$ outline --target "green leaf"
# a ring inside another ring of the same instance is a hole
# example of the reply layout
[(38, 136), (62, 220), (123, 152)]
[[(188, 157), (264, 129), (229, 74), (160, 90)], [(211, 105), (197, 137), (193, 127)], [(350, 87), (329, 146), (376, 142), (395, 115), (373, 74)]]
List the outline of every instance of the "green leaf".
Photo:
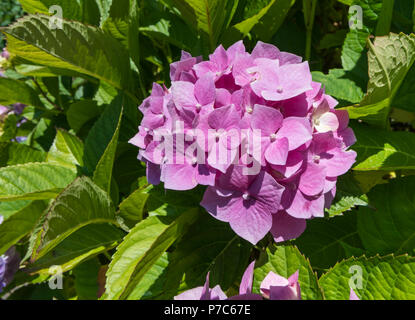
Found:
[(189, 231), (177, 245), (176, 250), (172, 253), (169, 266), (166, 272), (167, 276), (165, 287), (166, 289), (162, 297), (157, 298), (170, 299), (179, 292), (203, 285), (206, 279), (207, 272), (210, 272), (210, 280), (211, 288), (219, 283), (223, 290), (229, 289), (235, 281), (240, 281), (242, 275), (246, 268), (252, 247), (252, 245), (235, 234), (231, 229), (228, 224), (218, 221), (204, 211)]
[(76, 175), (72, 170), (64, 167), (46, 163), (26, 163), (28, 164), (18, 165), (0, 168), (0, 201), (27, 200), (32, 200), (49, 199), (53, 198), (72, 181), (75, 179)]
[(87, 225), (105, 223), (116, 224), (115, 215), (115, 208), (108, 196), (102, 189), (97, 186), (87, 177), (78, 178), (63, 191), (51, 204), (41, 222), (40, 230), (36, 232), (36, 244), (35, 249), (32, 255), (32, 260), (39, 259), (76, 231)]
[(123, 231), (109, 224), (92, 224), (84, 227), (70, 235), (47, 254), (30, 266), (30, 273), (49, 274), (49, 268), (52, 266), (60, 266), (63, 272), (66, 272), (72, 269), (81, 263), (113, 248), (121, 241), (125, 234)]
[(272, 245), (262, 252), (260, 257), (257, 261), (254, 273), (253, 291), (259, 293), (260, 284), (270, 271), (287, 278), (299, 270), (299, 282), (301, 289), (301, 295), (303, 300), (319, 300), (324, 299), (317, 280), (317, 276), (312, 269), (309, 262), (300, 252), (295, 246), (278, 246)]
[(13, 215), (4, 221), (0, 226), (0, 255), (1, 255), (20, 240), (34, 229), (39, 218), (43, 212), (46, 208), (45, 202), (41, 201), (34, 201), (29, 204), (13, 214)]
[(415, 195), (413, 191), (415, 186), (415, 177), (408, 177), (394, 180), (387, 184), (380, 185), (372, 189), (368, 195), (370, 203), (373, 209), (367, 208), (361, 208), (358, 213), (358, 226), (359, 234), (366, 249), (371, 253), (387, 254), (392, 253), (400, 254), (403, 253), (415, 254)]
[(376, 29), (376, 36), (383, 36), (389, 34), (391, 27), (392, 20), (394, 8), (394, 0), (383, 0), (382, 8)]
[(347, 72), (341, 69), (331, 69), (327, 75), (323, 73), (318, 71), (312, 72), (313, 80), (314, 81), (322, 83), (325, 87), (326, 93), (334, 97), (339, 100), (341, 106), (359, 103), (363, 97), (363, 92), (360, 87), (356, 85), (354, 81), (348, 78)]
[(301, 252), (309, 258), (312, 266), (320, 271), (331, 267), (343, 259), (350, 257), (350, 248), (354, 248), (358, 250), (362, 250), (363, 246), (358, 234), (356, 212), (352, 212), (344, 215), (329, 219), (323, 218), (318, 218), (308, 221), (306, 230), (295, 242)]
[(18, 143), (12, 142), (6, 143), (0, 143), (0, 149), (3, 157), (0, 161), (0, 166), (23, 164), (33, 162), (44, 162), (46, 159), (46, 153), (36, 149), (32, 148), (29, 146)]
[(256, 14), (243, 21), (238, 23), (227, 30), (223, 37), (223, 41), (228, 44), (230, 44), (246, 36), (251, 32), (258, 36), (258, 38), (264, 41), (269, 41), (279, 28), (283, 22), (289, 10), (295, 2), (295, 0), (284, 0), (280, 1), (272, 0)]
[(350, 288), (350, 283), (358, 285), (353, 277), (358, 275), (355, 270), (360, 267), (362, 271), (362, 289), (357, 288), (354, 290), (361, 300), (411, 300), (415, 299), (415, 258), (407, 256), (391, 256), (384, 257), (377, 257), (368, 258), (364, 257), (348, 259), (339, 263), (332, 269), (321, 277), (319, 281), (327, 300), (349, 300)]
[(31, 201), (27, 200), (22, 200), (18, 201), (0, 202), (0, 210), (2, 217), (3, 215), (4, 220), (6, 220), (13, 215), (18, 212), (22, 210), (29, 205), (30, 205)]
[[(98, 162), (95, 170), (93, 176), (93, 180), (95, 183), (109, 194), (110, 194), (111, 183), (112, 179), (112, 174), (115, 158), (120, 130), (123, 111), (122, 106), (121, 109), (118, 105), (116, 106), (109, 106), (115, 110), (109, 114), (113, 115), (119, 112), (117, 126), (113, 135), (111, 139), (108, 143), (104, 152)], [(104, 113), (103, 116), (108, 116), (108, 113)], [(87, 138), (91, 139), (90, 134)]]
[(389, 171), (398, 170), (415, 169), (415, 155), (413, 151), (415, 148), (415, 134), (410, 132), (391, 132), (369, 127), (364, 125), (353, 126), (357, 139), (356, 144), (352, 147), (357, 153), (356, 165), (352, 169), (358, 171), (371, 171), (376, 170)]
[(91, 120), (99, 116), (101, 112), (101, 108), (98, 107), (96, 102), (91, 100), (80, 100), (70, 105), (67, 114), (67, 119), (70, 126), (75, 132), (79, 132), (86, 123)]
[(368, 41), (370, 47), (368, 56), (369, 62), (369, 81), (367, 94), (362, 101), (359, 107), (348, 108), (350, 117), (354, 119), (358, 118), (371, 124), (383, 127), (387, 127), (387, 121), (390, 111), (391, 103), (412, 66), (415, 61), (415, 35), (395, 34), (391, 34), (387, 37), (377, 37), (374, 43)]
[(336, 189), (336, 196), (330, 208), (326, 210), (330, 217), (336, 216), (341, 214), (352, 209), (357, 206), (368, 206), (368, 201), (367, 197), (363, 192), (357, 181), (352, 174), (346, 174), (346, 175), (339, 177), (337, 182)]
[(160, 217), (154, 216), (146, 219), (135, 226), (125, 238), (123, 242), (117, 247), (117, 251), (114, 255), (109, 267), (107, 275), (105, 299), (127, 299), (143, 278), (147, 272), (162, 255), (177, 239), (181, 237), (189, 226), (194, 222), (197, 215), (197, 209), (185, 211), (172, 221), (165, 217)]
[(190, 30), (183, 20), (166, 10), (163, 10), (158, 3), (149, 2), (145, 7), (140, 9), (142, 11), (139, 31), (152, 39), (168, 42), (182, 49), (190, 51), (196, 46), (197, 36), (191, 29)]
[(122, 202), (119, 206), (119, 210), (118, 215), (123, 219), (125, 224), (129, 227), (133, 227), (136, 223), (141, 221), (143, 218), (145, 208), (147, 201), (150, 195), (148, 192), (150, 187), (143, 187), (145, 188), (140, 188), (136, 190)]
[(91, 174), (96, 171), (98, 164), (103, 157), (108, 147), (113, 145), (112, 141), (119, 125), (122, 112), (121, 97), (117, 97), (114, 102), (105, 109), (101, 116), (90, 130), (85, 142), (84, 161), (85, 166), (89, 174)]
[(82, 156), (83, 158), (83, 144), (81, 140), (75, 136), (61, 129), (56, 131), (57, 133), (54, 142), (49, 151), (47, 157), (46, 162), (64, 167), (77, 171), (77, 166), (83, 166)]
[(162, 294), (165, 290), (163, 283), (166, 276), (166, 272), (168, 264), (168, 254), (164, 253), (154, 264), (144, 276), (140, 282), (138, 286), (136, 286), (130, 295), (128, 299), (135, 300), (148, 300), (153, 299)]
[(134, 99), (134, 86), (131, 76), (128, 54), (117, 41), (109, 36), (99, 29), (76, 22), (63, 21), (62, 29), (49, 29), (50, 18), (42, 15), (28, 15), (4, 30), (7, 35), (8, 49), (11, 53), (34, 63), (54, 68), (67, 69), (100, 79), (119, 89), (123, 90)]
[(0, 99), (0, 105), (10, 105), (16, 103), (21, 103), (34, 106), (43, 108), (43, 105), (39, 99), (38, 94), (30, 87), (23, 82), (19, 80), (4, 78), (0, 77), (0, 90), (1, 94)]
[(100, 268), (100, 264), (97, 258), (86, 261), (78, 266), (73, 270), (73, 274), (75, 278), (75, 289), (79, 300), (97, 300), (99, 288), (98, 283), (98, 273)]
[(61, 7), (64, 19), (81, 21), (87, 23), (95, 25), (99, 24), (99, 12), (97, 4), (94, 0), (80, 0), (76, 1), (70, 0), (19, 0), (25, 12), (32, 14), (39, 13), (48, 15), (52, 15), (57, 12), (51, 12), (49, 11), (52, 6), (56, 5)]
[(221, 32), (224, 27), (231, 18), (231, 16), (234, 12), (230, 8), (234, 7), (236, 0), (173, 0), (173, 4), (179, 9), (184, 20), (192, 27), (200, 32), (208, 41), (211, 51), (216, 47)]

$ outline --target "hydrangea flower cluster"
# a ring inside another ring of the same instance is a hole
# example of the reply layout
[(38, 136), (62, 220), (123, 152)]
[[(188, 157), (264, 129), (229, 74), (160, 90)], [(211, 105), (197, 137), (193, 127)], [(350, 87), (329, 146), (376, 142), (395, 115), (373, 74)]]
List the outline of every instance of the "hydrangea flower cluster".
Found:
[[(215, 286), (214, 288), (210, 288), (209, 283), (209, 272), (206, 281), (203, 287), (198, 287), (186, 291), (173, 298), (176, 300), (260, 300), (264, 299), (271, 300), (301, 300), (301, 290), (299, 282), (299, 269), (287, 279), (271, 271), (267, 275), (260, 284), (260, 289), (261, 295), (252, 293), (252, 289), (255, 260), (246, 269), (242, 278), (240, 286), (239, 295), (233, 296), (228, 298), (219, 285)], [(351, 287), (350, 292), (349, 300), (360, 300), (352, 288)]]
[[(3, 288), (11, 282), (15, 274), (19, 267), (20, 261), (20, 256), (16, 251), (14, 247), (11, 247), (4, 255), (0, 256), (0, 293), (2, 292)], [(3, 218), (4, 217), (0, 216), (0, 225), (3, 221)]]
[(220, 45), (206, 62), (183, 51), (181, 60), (171, 65), (171, 88), (154, 83), (152, 92), (139, 108), (144, 116), (137, 135), (129, 141), (140, 148), (139, 159), (147, 163), (147, 180), (154, 185), (163, 182), (166, 189), (179, 190), (190, 190), (199, 185), (208, 186), (201, 205), (214, 217), (229, 224), (238, 235), (256, 245), (269, 231), (277, 242), (284, 241), (298, 237), (305, 229), (307, 219), (323, 216), (325, 208), (329, 207), (335, 195), (337, 178), (347, 172), (355, 162), (356, 152), (347, 149), (356, 141), (353, 132), (348, 126), (349, 119), (346, 111), (334, 109), (338, 102), (326, 93), (319, 83), (313, 82), (308, 63), (302, 61), (301, 57), (281, 51), (273, 45), (259, 42), (251, 53), (247, 53), (241, 40), (226, 50)]

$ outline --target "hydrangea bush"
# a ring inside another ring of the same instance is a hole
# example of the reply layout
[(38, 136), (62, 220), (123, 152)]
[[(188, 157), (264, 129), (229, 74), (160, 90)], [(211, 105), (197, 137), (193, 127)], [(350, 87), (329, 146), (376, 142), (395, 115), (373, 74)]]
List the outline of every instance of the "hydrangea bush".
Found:
[[(414, 90), (415, 64), (414, 1), (353, 0), (294, 1), (248, 0), (107, 0), (52, 1), (62, 8), (62, 16), (49, 10), (50, 0), (22, 0), (0, 3), (2, 45), (0, 64), (0, 263), (0, 299), (119, 300), (384, 300), (415, 299), (415, 192), (415, 117)], [(62, 286), (55, 278), (62, 274)]]

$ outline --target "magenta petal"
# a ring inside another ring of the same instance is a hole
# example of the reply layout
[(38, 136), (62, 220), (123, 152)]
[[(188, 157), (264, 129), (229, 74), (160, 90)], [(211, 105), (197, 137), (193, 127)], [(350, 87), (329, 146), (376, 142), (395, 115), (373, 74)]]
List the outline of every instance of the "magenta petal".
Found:
[(211, 128), (216, 129), (227, 129), (231, 127), (237, 127), (240, 121), (240, 117), (238, 113), (233, 105), (228, 106), (216, 109), (210, 113), (208, 118), (208, 122)]
[(253, 59), (261, 58), (274, 59), (278, 59), (280, 54), (280, 50), (276, 47), (273, 45), (265, 43), (258, 41), (257, 45), (255, 47), (252, 52), (252, 55), (251, 55)]
[(272, 226), (272, 217), (271, 213), (264, 208), (258, 208), (255, 206), (251, 206), (250, 208), (246, 208), (242, 201), (238, 202), (238, 206), (233, 207), (235, 214), (229, 222), (232, 229), (241, 237), (255, 245), (268, 233)]
[(218, 193), (214, 187), (208, 187), (200, 204), (201, 206), (205, 208), (207, 212), (217, 219), (224, 222), (229, 222), (233, 218), (234, 214), (233, 208), (239, 205), (242, 201), (241, 197), (241, 193), (237, 193), (235, 196), (232, 192), (230, 196), (222, 196)]
[(146, 174), (147, 178), (147, 179), (150, 184), (157, 185), (160, 183), (161, 169), (160, 165), (157, 165), (150, 162), (147, 162)]
[(288, 214), (295, 218), (304, 219), (309, 219), (313, 217), (320, 217), (324, 216), (324, 196), (314, 197), (308, 197), (302, 194), (302, 192), (298, 190), (294, 197), (290, 207), (286, 209)]
[(268, 163), (275, 165), (280, 165), (281, 166), (286, 164), (288, 155), (289, 144), (288, 139), (284, 137), (284, 138), (279, 139), (274, 142), (272, 142), (266, 150), (265, 153), (265, 159), (266, 159)]
[(212, 104), (215, 100), (216, 91), (214, 82), (214, 78), (212, 74), (211, 73), (207, 73), (197, 81), (194, 88), (194, 92), (195, 96), (198, 101), (202, 106), (210, 104)]
[(300, 179), (299, 188), (304, 194), (310, 196), (314, 196), (320, 194), (323, 190), (325, 185), (326, 179), (326, 172), (325, 168), (314, 163), (308, 163), (306, 168)]
[(351, 287), (350, 292), (349, 300), (360, 300), (360, 299), (356, 294), (355, 292)]
[(218, 70), (222, 71), (226, 69), (228, 66), (228, 56), (226, 51), (221, 44), (215, 51), (214, 53), (210, 55), (210, 61), (216, 64), (219, 69)]
[(174, 297), (174, 300), (179, 300), (177, 301), (185, 300), (183, 301), (197, 300), (201, 300), (202, 292), (204, 288), (202, 287), (196, 287), (198, 288), (191, 289), (184, 292)]
[(198, 184), (196, 177), (196, 170), (198, 169), (191, 165), (187, 164), (168, 164), (163, 166), (163, 174), (165, 186), (166, 189), (183, 191), (186, 190), (190, 190), (196, 187)]
[(251, 125), (252, 129), (260, 129), (263, 136), (268, 136), (276, 133), (278, 129), (282, 126), (283, 121), (283, 117), (281, 113), (276, 109), (262, 105), (256, 104), (253, 111), (251, 121)]
[(245, 293), (247, 294), (242, 294), (230, 297), (230, 298), (227, 299), (230, 300), (241, 301), (246, 300), (250, 301), (257, 300), (261, 300), (263, 299), (261, 295), (256, 294), (252, 293)]
[(241, 281), (239, 292), (241, 295), (244, 294), (250, 293), (252, 292), (253, 274), (255, 265), (255, 261), (252, 261), (245, 271)]
[(326, 167), (328, 177), (336, 177), (344, 174), (351, 168), (355, 161), (357, 156), (356, 152), (352, 150), (348, 151), (344, 151), (340, 149), (333, 149), (326, 154), (321, 156), (320, 163), (321, 165)]
[(186, 108), (190, 108), (195, 107), (198, 102), (197, 101), (194, 95), (194, 84), (188, 82), (178, 81), (177, 81), (172, 83), (172, 88), (171, 88), (173, 99), (174, 102), (179, 109)]
[(277, 134), (277, 138), (281, 138), (286, 137), (289, 141), (289, 151), (294, 150), (312, 139), (312, 132), (310, 124), (308, 120), (303, 118), (295, 117), (291, 117), (284, 119), (283, 124), (281, 128)]
[(279, 212), (273, 215), (273, 225), (270, 231), (274, 238), (275, 242), (282, 242), (294, 239), (298, 237), (305, 231), (306, 227), (306, 219), (298, 219), (291, 216), (283, 211), (279, 211)]

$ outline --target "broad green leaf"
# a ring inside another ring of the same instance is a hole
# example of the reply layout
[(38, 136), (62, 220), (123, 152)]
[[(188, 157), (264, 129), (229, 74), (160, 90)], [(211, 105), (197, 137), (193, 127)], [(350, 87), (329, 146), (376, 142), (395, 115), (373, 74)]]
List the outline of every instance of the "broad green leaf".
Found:
[(98, 107), (96, 102), (91, 100), (80, 100), (70, 105), (67, 114), (67, 119), (70, 126), (75, 132), (79, 132), (84, 125), (89, 121), (99, 116), (101, 112), (101, 108)]
[(375, 125), (382, 127), (386, 127), (388, 117), (390, 112), (391, 104), (402, 83), (405, 79), (415, 60), (415, 35), (395, 34), (391, 34), (387, 37), (377, 37), (374, 43), (368, 40), (369, 48), (369, 78), (368, 90), (366, 95), (358, 107), (348, 108), (350, 117), (355, 119), (358, 118)]
[(179, 9), (184, 20), (196, 30), (198, 30), (208, 41), (211, 51), (215, 48), (221, 32), (223, 28), (231, 18), (231, 16), (236, 0), (173, 0), (173, 4)]
[(400, 254), (403, 253), (415, 254), (415, 196), (414, 192), (415, 184), (415, 177), (408, 177), (400, 179), (396, 179), (387, 184), (377, 186), (368, 194), (370, 205), (374, 208), (361, 208), (358, 213), (358, 226), (359, 234), (366, 249), (371, 253), (387, 254), (392, 253)]
[(61, 266), (63, 273), (71, 270), (79, 264), (89, 259), (113, 248), (121, 241), (125, 234), (123, 231), (109, 224), (92, 224), (84, 227), (70, 235), (47, 254), (30, 266), (30, 273), (49, 274), (49, 268), (52, 266)]
[(327, 300), (349, 300), (350, 288), (350, 284), (355, 285), (360, 284), (356, 280), (360, 267), (362, 272), (362, 287), (354, 290), (361, 300), (411, 300), (415, 299), (415, 258), (406, 255), (402, 256), (391, 256), (381, 257), (376, 256), (371, 258), (362, 257), (358, 258), (351, 258), (338, 264), (328, 272), (321, 277), (319, 281)]
[(312, 72), (313, 80), (314, 81), (322, 83), (325, 87), (326, 93), (338, 99), (341, 105), (348, 105), (352, 104), (359, 103), (363, 97), (363, 92), (360, 87), (356, 85), (354, 81), (348, 78), (348, 73), (341, 69), (331, 69), (327, 75), (323, 73), (318, 71)]
[(85, 142), (84, 161), (85, 166), (89, 174), (92, 174), (96, 169), (98, 164), (109, 146), (110, 146), (119, 125), (122, 112), (121, 97), (117, 97), (114, 102), (105, 109), (101, 116), (90, 130)]
[(123, 220), (125, 224), (129, 227), (133, 227), (136, 223), (141, 221), (143, 218), (145, 207), (150, 194), (148, 192), (150, 188), (146, 187), (144, 188), (140, 188), (135, 191), (123, 201), (121, 203), (119, 206), (119, 210), (118, 214)]
[(21, 103), (25, 104), (43, 108), (43, 105), (40, 100), (35, 90), (34, 90), (23, 82), (22, 81), (0, 77), (0, 93), (1, 91), (0, 100), (0, 105), (10, 105), (16, 103)]
[(299, 282), (301, 289), (301, 295), (303, 300), (319, 300), (324, 299), (317, 280), (317, 276), (312, 269), (309, 262), (300, 252), (295, 246), (278, 246), (272, 245), (262, 252), (261, 255), (257, 261), (255, 267), (253, 288), (254, 292), (259, 293), (260, 284), (270, 271), (287, 278), (299, 270)]
[(357, 157), (356, 164), (352, 169), (358, 171), (372, 171), (376, 170), (389, 171), (398, 170), (415, 169), (415, 155), (413, 151), (415, 150), (415, 134), (410, 132), (391, 132), (369, 127), (364, 125), (357, 125), (353, 127), (357, 138), (357, 143), (351, 147), (357, 152)]
[(31, 201), (27, 200), (20, 200), (18, 201), (0, 202), (0, 213), (3, 217), (5, 221), (6, 220), (13, 215), (18, 212), (22, 210), (29, 205), (30, 205)]
[(46, 159), (46, 153), (36, 149), (32, 148), (29, 146), (18, 143), (12, 142), (6, 143), (0, 143), (1, 157), (2, 157), (0, 161), (0, 166), (23, 164), (33, 162), (44, 162)]
[[(95, 25), (99, 24), (99, 10), (97, 4), (94, 0), (76, 0), (78, 1), (70, 0), (19, 0), (25, 12), (32, 14), (39, 13), (50, 15), (58, 14), (59, 12), (55, 10), (53, 6), (58, 6), (62, 8), (62, 18), (70, 20), (75, 20)], [(102, 2), (102, 0), (98, 0), (96, 1)]]
[(357, 223), (356, 212), (352, 212), (344, 215), (329, 219), (325, 218), (318, 218), (308, 221), (306, 230), (295, 242), (301, 252), (310, 259), (312, 267), (320, 272), (328, 268), (334, 266), (337, 262), (356, 254), (350, 249), (353, 248), (361, 254), (363, 247), (357, 231)]
[(210, 272), (210, 280), (211, 288), (219, 284), (223, 290), (228, 290), (235, 281), (240, 281), (243, 273), (247, 265), (252, 246), (250, 243), (236, 235), (231, 229), (228, 224), (216, 220), (204, 211), (189, 231), (177, 245), (176, 250), (172, 253), (169, 266), (166, 272), (167, 276), (165, 287), (166, 289), (161, 298), (166, 299), (170, 299), (179, 292), (203, 285), (206, 279), (207, 272)]
[(376, 36), (384, 36), (388, 34), (389, 34), (391, 27), (392, 20), (395, 0), (383, 0), (381, 13), (380, 14), (378, 22), (376, 29)]
[(367, 197), (363, 192), (357, 181), (352, 174), (348, 174), (338, 178), (336, 189), (336, 195), (330, 208), (326, 210), (330, 217), (336, 216), (341, 214), (352, 209), (357, 206), (368, 206), (368, 201)]
[[(368, 78), (368, 63), (366, 54), (367, 52), (367, 40), (371, 34), (373, 34), (377, 24), (382, 7), (382, 0), (353, 0), (353, 5), (357, 5), (362, 9), (363, 17), (361, 17), (362, 27), (357, 24), (356, 28), (351, 29), (347, 35), (342, 48), (342, 56), (341, 54), (342, 65), (345, 70), (350, 72), (352, 78), (362, 89), (366, 89)], [(353, 11), (349, 16), (349, 20), (360, 22), (359, 12)]]
[(165, 291), (164, 285), (164, 280), (166, 276), (166, 272), (168, 264), (168, 254), (164, 253), (154, 264), (144, 276), (137, 287), (133, 290), (128, 299), (135, 300), (147, 300), (154, 299)]
[(78, 300), (98, 300), (98, 293), (99, 289), (98, 284), (98, 274), (101, 264), (100, 266), (99, 260), (96, 258), (87, 261), (83, 263), (78, 266), (73, 270), (73, 274), (75, 278), (75, 288), (77, 295)]
[(181, 237), (189, 226), (194, 222), (197, 215), (197, 209), (193, 209), (182, 213), (177, 218), (172, 221), (166, 217), (159, 217), (155, 216), (149, 217), (135, 226), (125, 238), (123, 242), (117, 247), (117, 251), (114, 255), (110, 264), (107, 275), (105, 299), (128, 299), (130, 294), (132, 293), (147, 272), (162, 255), (177, 239)]
[[(120, 130), (123, 111), (122, 106), (121, 109), (118, 105), (116, 106), (111, 106), (108, 108), (114, 108), (115, 112), (119, 112), (118, 121), (117, 126), (114, 133), (105, 150), (98, 162), (95, 170), (93, 176), (93, 180), (95, 183), (109, 194), (110, 194), (111, 183), (112, 179), (112, 174), (115, 158), (117, 147)], [(105, 112), (103, 116), (109, 116)], [(110, 115), (114, 115), (113, 111)]]
[(135, 99), (133, 92), (135, 86), (132, 81), (128, 54), (116, 40), (107, 35), (99, 29), (76, 22), (63, 21), (62, 29), (49, 29), (50, 18), (42, 15), (28, 15), (4, 30), (7, 35), (8, 43), (8, 49), (11, 53), (34, 63), (54, 68), (71, 70), (100, 79), (125, 92)]
[(11, 166), (0, 168), (0, 201), (27, 200), (31, 200), (50, 199), (55, 197), (64, 188), (75, 179), (76, 173), (70, 169), (57, 165), (45, 163), (27, 163), (27, 164)]
[(259, 39), (265, 41), (269, 41), (279, 28), (283, 22), (289, 10), (295, 2), (295, 0), (272, 0), (256, 14), (243, 21), (238, 23), (227, 30), (222, 39), (228, 44), (230, 44), (246, 36), (251, 32), (258, 36)]
[(144, 8), (140, 8), (142, 11), (139, 31), (152, 39), (155, 39), (168, 42), (176, 46), (185, 50), (190, 51), (196, 46), (197, 37), (193, 30), (189, 29), (185, 22), (175, 15), (164, 9), (159, 3), (154, 2), (150, 2), (145, 4)]
[(22, 238), (32, 231), (41, 215), (46, 208), (45, 202), (41, 201), (35, 201), (30, 203), (15, 213), (1, 224), (0, 225), (0, 255), (1, 255)]
[(36, 233), (35, 249), (32, 255), (32, 260), (38, 260), (43, 256), (76, 231), (87, 225), (105, 223), (116, 224), (115, 215), (115, 208), (108, 196), (102, 189), (97, 186), (87, 177), (83, 177), (77, 179), (64, 190), (53, 202), (48, 209), (41, 222), (41, 227)]
[(58, 165), (69, 168), (76, 171), (77, 166), (83, 166), (82, 156), (83, 158), (83, 144), (81, 140), (75, 136), (65, 131), (60, 129), (58, 130), (53, 144), (48, 153), (47, 157), (46, 162)]

